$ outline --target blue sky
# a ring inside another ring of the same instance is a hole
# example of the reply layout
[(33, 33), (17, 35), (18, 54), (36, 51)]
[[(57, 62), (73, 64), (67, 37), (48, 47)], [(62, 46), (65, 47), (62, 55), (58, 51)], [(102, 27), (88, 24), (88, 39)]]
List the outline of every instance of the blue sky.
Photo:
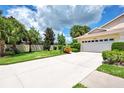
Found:
[(71, 40), (71, 38), (69, 34), (70, 32), (70, 28), (75, 24), (83, 25), (87, 25), (91, 27), (92, 29), (96, 27), (98, 27), (102, 25), (111, 20), (117, 16), (123, 13), (124, 13), (124, 6), (115, 5), (107, 6), (83, 6), (85, 5), (79, 6), (47, 6), (49, 5), (43, 6), (22, 5), (16, 6), (0, 5), (0, 9), (3, 10), (3, 15), (6, 16), (12, 16), (14, 17), (21, 22), (26, 25), (27, 29), (28, 29), (33, 26), (40, 31), (41, 34), (43, 34), (46, 27), (52, 27), (55, 32), (55, 34), (59, 34), (62, 33), (66, 36), (67, 42), (70, 42)]

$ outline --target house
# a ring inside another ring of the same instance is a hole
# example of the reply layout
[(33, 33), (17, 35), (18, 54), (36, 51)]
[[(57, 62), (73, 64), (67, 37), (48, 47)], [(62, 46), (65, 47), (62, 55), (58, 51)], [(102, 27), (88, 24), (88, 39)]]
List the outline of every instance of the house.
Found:
[(75, 39), (79, 40), (77, 41), (81, 43), (81, 51), (84, 52), (82, 51), (87, 52), (101, 52), (107, 50), (111, 50), (111, 46), (113, 42), (124, 42), (124, 14), (122, 14), (118, 16), (112, 20), (105, 24), (100, 27), (96, 28), (91, 31), (90, 31), (82, 36), (80, 36)]

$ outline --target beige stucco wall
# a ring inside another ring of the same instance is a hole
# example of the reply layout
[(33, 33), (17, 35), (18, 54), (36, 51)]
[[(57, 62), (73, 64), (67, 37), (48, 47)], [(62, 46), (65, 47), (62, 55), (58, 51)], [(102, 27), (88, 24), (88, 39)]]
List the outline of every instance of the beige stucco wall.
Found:
[[(29, 50), (29, 45), (22, 44), (20, 45), (16, 45), (17, 49), (22, 52), (28, 52)], [(43, 45), (31, 45), (32, 51), (38, 51), (43, 50)], [(12, 46), (13, 45), (6, 45), (6, 48), (8, 48)]]
[[(23, 44), (19, 45), (16, 45), (17, 49), (22, 52), (28, 52), (29, 50), (29, 45)], [(43, 45), (31, 45), (32, 51), (39, 51), (43, 50)], [(53, 50), (53, 47), (56, 46), (58, 50), (58, 46), (56, 45), (51, 45), (50, 50)], [(12, 45), (6, 45), (6, 48), (12, 47)]]
[(82, 41), (95, 40), (105, 39), (114, 38), (117, 42), (120, 38), (121, 33), (120, 35), (119, 33), (117, 34), (106, 35), (94, 36), (95, 37), (82, 38), (77, 39), (78, 41), (78, 42), (82, 43)]
[[(103, 35), (94, 37), (82, 38), (77, 40), (81, 43), (81, 51), (88, 52), (101, 52), (107, 50), (111, 50), (111, 46), (113, 42), (120, 42), (118, 41), (124, 42), (124, 32), (122, 33), (107, 35)], [(114, 38), (114, 41), (108, 41), (98, 42), (94, 42), (82, 43), (82, 41), (96, 40), (105, 39), (111, 39), (109, 38)]]

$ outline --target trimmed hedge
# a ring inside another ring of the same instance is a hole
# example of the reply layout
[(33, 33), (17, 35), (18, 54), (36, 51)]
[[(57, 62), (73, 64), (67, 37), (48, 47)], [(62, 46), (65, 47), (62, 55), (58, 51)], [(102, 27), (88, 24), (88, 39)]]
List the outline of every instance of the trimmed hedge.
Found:
[(72, 52), (79, 52), (80, 50), (76, 48), (72, 48)]
[(116, 63), (120, 63), (120, 64), (124, 62), (124, 51), (120, 51), (115, 50), (111, 51), (103, 51), (102, 54), (104, 61), (104, 63), (112, 64)]
[(124, 52), (124, 42), (114, 42), (112, 45), (112, 50), (121, 50), (119, 51), (123, 50)]

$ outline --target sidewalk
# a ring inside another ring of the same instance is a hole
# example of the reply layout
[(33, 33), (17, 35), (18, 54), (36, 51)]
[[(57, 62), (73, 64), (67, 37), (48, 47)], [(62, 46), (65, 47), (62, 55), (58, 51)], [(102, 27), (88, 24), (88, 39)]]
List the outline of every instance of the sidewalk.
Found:
[(124, 88), (124, 79), (122, 78), (121, 78), (107, 74), (102, 72), (96, 71), (93, 72), (83, 80), (81, 82), (82, 84), (90, 88)]

